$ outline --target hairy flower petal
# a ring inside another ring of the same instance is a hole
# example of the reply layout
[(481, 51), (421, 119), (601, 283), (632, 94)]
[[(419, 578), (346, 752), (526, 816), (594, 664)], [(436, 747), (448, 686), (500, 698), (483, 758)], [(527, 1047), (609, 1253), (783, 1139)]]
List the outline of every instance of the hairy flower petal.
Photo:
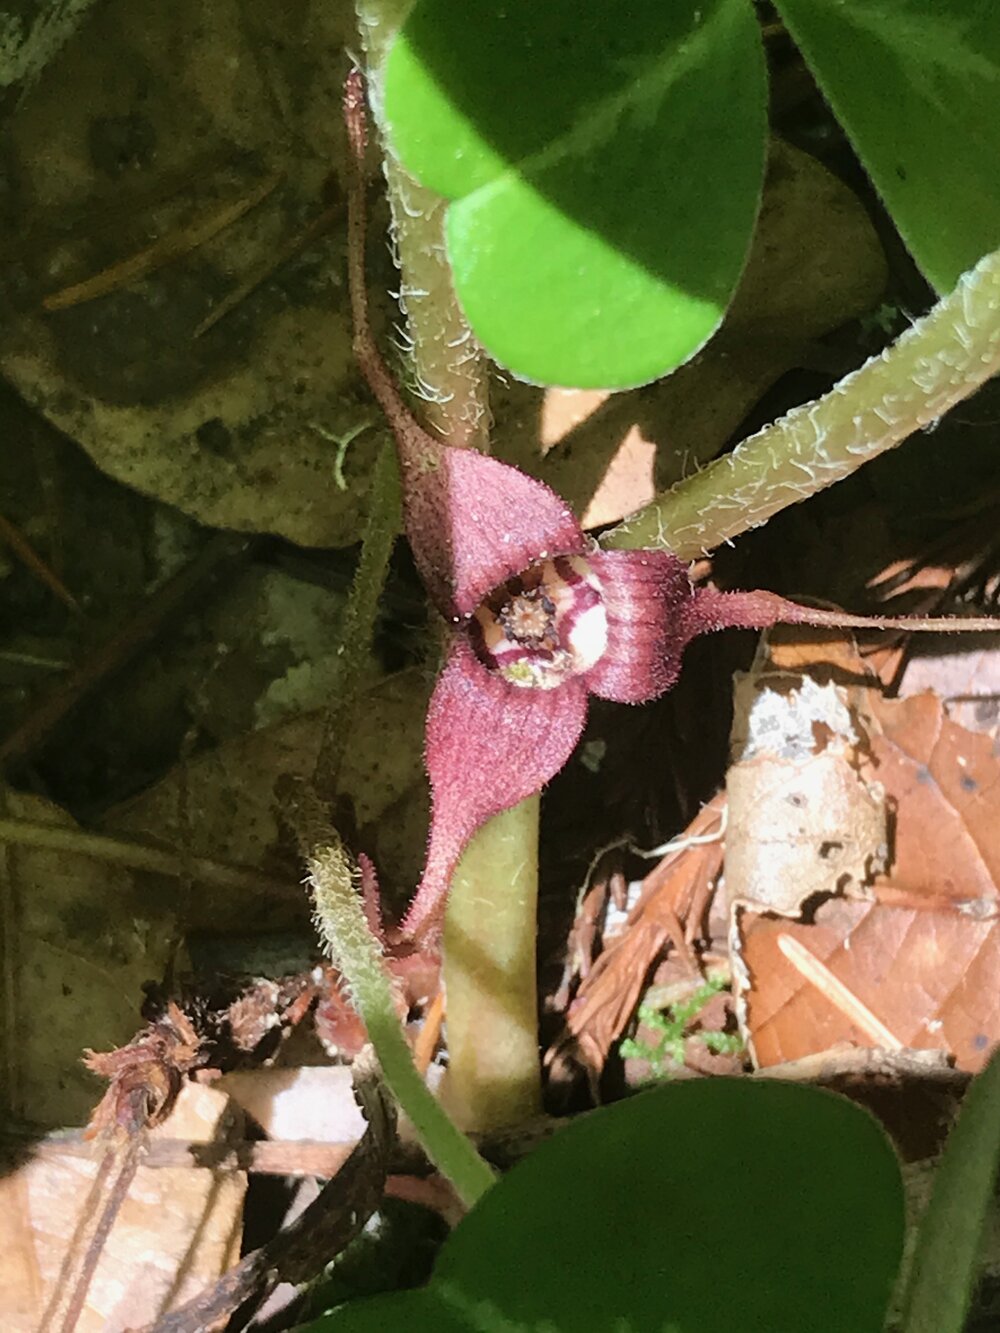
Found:
[(619, 702), (640, 703), (654, 698), (668, 690), (678, 677), (683, 649), (697, 631), (692, 624), (690, 613), (696, 598), (685, 565), (669, 552), (646, 550), (615, 550), (593, 553), (587, 560), (600, 584), (607, 620), (607, 646), (601, 659), (585, 674), (587, 689), (600, 697)]
[(439, 925), (452, 872), (471, 835), (488, 819), (538, 791), (568, 760), (580, 737), (585, 723), (587, 690), (582, 676), (551, 690), (520, 689), (484, 668), (464, 636), (456, 636), (430, 702), (426, 732), (426, 762), (432, 788), (432, 816), (427, 858), (423, 877), (403, 924), (403, 932), (411, 937), (424, 935)]
[(402, 448), (407, 535), (421, 576), (439, 608), (447, 617), (470, 617), (489, 592), (533, 563), (550, 555), (572, 555), (582, 552), (588, 543), (570, 507), (548, 487), (511, 466), (472, 450), (437, 444), (425, 435), (421, 452), (415, 457)]

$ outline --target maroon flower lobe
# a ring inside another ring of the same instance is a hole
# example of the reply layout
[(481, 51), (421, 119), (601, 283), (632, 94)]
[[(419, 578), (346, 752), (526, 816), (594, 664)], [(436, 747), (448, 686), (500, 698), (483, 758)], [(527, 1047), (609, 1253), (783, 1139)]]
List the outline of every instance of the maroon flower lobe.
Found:
[(536, 792), (567, 762), (581, 735), (585, 721), (587, 690), (582, 676), (571, 677), (553, 689), (523, 688), (491, 670), (478, 658), (468, 637), (457, 633), (431, 699), (426, 726), (426, 765), (432, 789), (432, 816), (426, 863), (420, 885), (402, 924), (403, 934), (411, 938), (429, 938), (439, 929), (452, 873), (470, 837), (485, 821)]

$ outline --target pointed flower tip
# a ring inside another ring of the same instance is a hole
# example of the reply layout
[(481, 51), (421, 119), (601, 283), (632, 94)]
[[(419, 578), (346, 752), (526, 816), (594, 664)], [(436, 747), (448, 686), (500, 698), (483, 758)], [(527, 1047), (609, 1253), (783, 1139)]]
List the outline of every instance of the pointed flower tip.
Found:
[(488, 819), (538, 791), (566, 764), (582, 733), (586, 715), (586, 687), (581, 677), (573, 677), (554, 689), (522, 689), (487, 668), (464, 635), (456, 635), (431, 700), (426, 727), (426, 763), (432, 789), (432, 817), (425, 872), (403, 925), (405, 935), (421, 938), (440, 919), (453, 870), (473, 833)]

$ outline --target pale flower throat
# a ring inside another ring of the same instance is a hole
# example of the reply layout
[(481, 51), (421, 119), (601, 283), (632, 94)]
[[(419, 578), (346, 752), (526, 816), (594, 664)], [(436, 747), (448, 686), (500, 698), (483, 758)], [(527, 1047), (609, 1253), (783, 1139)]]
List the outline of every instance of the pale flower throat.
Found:
[(537, 563), (493, 591), (478, 608), (469, 626), (473, 647), (485, 666), (514, 685), (548, 690), (591, 669), (607, 648), (608, 629), (600, 582), (584, 558), (563, 556)]

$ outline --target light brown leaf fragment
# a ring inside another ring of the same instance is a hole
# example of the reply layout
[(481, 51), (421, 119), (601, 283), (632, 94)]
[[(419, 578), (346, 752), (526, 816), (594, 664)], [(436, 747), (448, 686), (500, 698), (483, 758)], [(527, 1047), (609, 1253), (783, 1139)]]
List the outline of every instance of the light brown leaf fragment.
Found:
[(870, 715), (877, 725), (872, 731), (870, 772), (876, 773), (894, 799), (896, 824), (892, 879), (895, 884), (967, 902), (996, 900), (1000, 892), (1000, 764), (992, 737), (967, 731), (947, 717), (941, 699), (929, 692), (899, 701), (885, 700), (873, 692), (869, 702)]
[[(105, 826), (119, 833), (169, 842), (196, 855), (215, 856), (264, 870), (277, 870), (276, 881), (296, 882), (300, 863), (282, 829), (274, 790), (282, 778), (312, 775), (322, 734), (322, 718), (311, 713), (267, 727), (225, 743), (187, 763), (179, 764), (153, 787), (108, 815)], [(352, 726), (341, 775), (341, 790), (352, 799), (361, 842), (379, 866), (386, 885), (413, 885), (419, 873), (427, 827), (427, 790), (422, 768), (423, 722), (429, 683), (419, 671), (407, 671), (385, 678), (361, 697)], [(245, 895), (235, 914), (206, 883), (204, 892), (193, 895), (186, 923), (217, 931), (226, 927), (243, 931), (263, 921), (273, 926), (276, 905), (264, 898), (252, 903)], [(192, 880), (199, 885), (197, 869), (192, 865)], [(305, 900), (296, 893), (294, 908)]]
[(812, 924), (781, 922), (750, 916), (742, 920), (742, 959), (752, 983), (745, 999), (750, 1048), (759, 1066), (805, 1057), (844, 1041), (859, 1045), (876, 1045), (829, 998), (789, 966), (778, 945), (778, 935), (788, 932), (803, 943), (908, 1048), (951, 1051), (959, 1067), (973, 1071), (981, 1067), (991, 1046), (1000, 1038), (1000, 955), (995, 922), (976, 922), (957, 914), (833, 900), (820, 907)]
[(931, 689), (944, 700), (946, 716), (967, 730), (996, 736), (1000, 722), (1000, 635), (981, 635), (971, 644), (954, 635), (923, 637), (908, 661), (901, 682), (901, 693), (908, 696)]
[[(116, 1333), (145, 1324), (184, 1301), (229, 1268), (238, 1259), (246, 1175), (241, 1171), (216, 1172), (190, 1165), (154, 1170), (140, 1166), (103, 1250), (78, 1327), (80, 1333)], [(0, 1181), (0, 1325), (6, 1333), (36, 1333), (82, 1207), (101, 1162), (102, 1147), (95, 1144), (93, 1157), (47, 1155), (30, 1161)], [(228, 1098), (221, 1091), (190, 1083), (184, 1087), (173, 1113), (151, 1137), (182, 1138), (193, 1144), (223, 1141), (235, 1128)]]
[[(0, 934), (6, 981), (2, 1006), (3, 1064), (0, 1074), (0, 1106), (12, 1117), (45, 1126), (84, 1123), (93, 1107), (100, 1086), (80, 1063), (84, 1047), (113, 1048), (129, 1040), (136, 1031), (144, 981), (164, 975), (175, 932), (173, 913), (162, 897), (141, 896), (134, 877), (122, 868), (67, 849), (31, 847), (0, 841), (0, 892), (5, 930)], [(41, 798), (7, 789), (0, 792), (8, 817), (71, 832), (77, 828), (67, 814)]]
[[(339, 85), (329, 74), (355, 30), (348, 6), (248, 7), (232, 0), (151, 7), (139, 26), (123, 21), (119, 6), (91, 6), (85, 31), (70, 41), (5, 124), (5, 143), (15, 182), (0, 247), (15, 252), (19, 300), (0, 331), (0, 364), (28, 401), (84, 447), (103, 471), (208, 523), (230, 529), (275, 532), (308, 545), (347, 545), (359, 536), (373, 449), (347, 450), (344, 491), (331, 482), (337, 445), (368, 417), (355, 398), (355, 372), (337, 242), (298, 254), (224, 321), (196, 340), (193, 333), (225, 298), (301, 232), (304, 220), (323, 210), (326, 181), (340, 154)], [(82, 306), (39, 310), (43, 296), (107, 269), (127, 283)], [(264, 174), (282, 173), (283, 187), (237, 220), (226, 203), (250, 197)], [(169, 266), (141, 273), (167, 251)], [(68, 106), (86, 107), (87, 131)]]
[(888, 836), (882, 786), (860, 777), (856, 766), (862, 738), (846, 692), (831, 682), (820, 684), (810, 676), (780, 675), (765, 671), (746, 676), (737, 684), (733, 744), (734, 763), (727, 776), (729, 815), (726, 856), (726, 882), (729, 899), (788, 916), (798, 916), (809, 899), (845, 891), (865, 893), (875, 871), (885, 864)]

